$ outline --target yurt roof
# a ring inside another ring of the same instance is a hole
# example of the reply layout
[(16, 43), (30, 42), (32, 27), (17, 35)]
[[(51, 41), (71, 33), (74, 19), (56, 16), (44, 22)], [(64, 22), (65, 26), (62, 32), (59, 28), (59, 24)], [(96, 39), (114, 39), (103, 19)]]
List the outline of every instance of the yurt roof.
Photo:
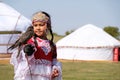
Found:
[(31, 21), (22, 15), (14, 9), (8, 5), (2, 2), (0, 2), (0, 31), (14, 31), (12, 30), (22, 31), (26, 30), (26, 29), (31, 23)]
[(120, 42), (116, 39), (112, 37), (112, 36), (107, 33), (102, 29), (96, 26), (91, 24), (86, 24), (88, 25), (85, 25), (79, 28), (67, 36), (63, 38), (56, 43), (57, 47), (107, 47), (120, 46)]

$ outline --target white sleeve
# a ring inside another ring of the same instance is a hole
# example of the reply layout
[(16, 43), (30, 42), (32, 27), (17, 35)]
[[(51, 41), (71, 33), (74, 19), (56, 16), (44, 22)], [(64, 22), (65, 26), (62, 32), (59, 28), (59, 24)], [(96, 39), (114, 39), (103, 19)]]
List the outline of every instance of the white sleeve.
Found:
[(59, 76), (54, 78), (53, 80), (62, 80), (62, 63), (58, 61), (56, 60), (58, 59), (53, 59), (53, 66), (52, 70), (57, 69), (59, 72)]
[[(27, 59), (23, 50), (21, 50), (19, 56), (18, 55), (18, 50), (16, 49), (14, 49), (10, 59), (10, 65), (11, 63), (14, 67), (15, 72), (17, 69), (19, 64), (23, 62), (29, 63), (27, 62), (30, 61), (33, 57), (34, 59), (34, 54), (30, 56), (27, 57)], [(27, 64), (26, 63), (26, 65), (27, 65)]]
[(10, 59), (10, 64), (15, 65), (19, 64), (18, 63), (17, 59), (18, 51), (17, 49), (14, 49)]

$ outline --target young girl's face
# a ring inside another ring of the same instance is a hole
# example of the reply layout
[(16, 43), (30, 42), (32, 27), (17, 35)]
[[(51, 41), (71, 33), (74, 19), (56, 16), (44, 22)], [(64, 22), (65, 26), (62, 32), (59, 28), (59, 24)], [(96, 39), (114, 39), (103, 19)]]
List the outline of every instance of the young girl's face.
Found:
[(46, 36), (47, 24), (45, 22), (41, 22), (37, 21), (39, 22), (34, 22), (33, 25), (34, 32), (37, 36), (41, 37)]

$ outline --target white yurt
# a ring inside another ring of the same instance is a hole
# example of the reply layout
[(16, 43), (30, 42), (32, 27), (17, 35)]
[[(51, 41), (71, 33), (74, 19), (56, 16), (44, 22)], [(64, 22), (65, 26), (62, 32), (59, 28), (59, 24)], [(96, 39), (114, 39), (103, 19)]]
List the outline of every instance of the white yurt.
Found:
[(86, 24), (88, 25), (85, 25), (79, 28), (72, 33), (58, 41), (56, 44), (57, 45), (57, 49), (58, 59), (76, 60), (101, 60), (105, 61), (103, 60), (112, 61), (113, 59), (113, 49), (116, 47), (120, 46), (120, 42), (107, 33), (102, 29), (96, 26), (91, 24)]
[[(18, 38), (20, 34), (17, 33), (17, 34), (11, 32), (14, 31), (24, 32), (31, 23), (31, 21), (22, 15), (14, 9), (8, 5), (2, 2), (0, 2), (0, 54), (3, 53), (8, 53), (7, 50), (8, 46), (10, 46), (10, 44), (13, 44), (17, 38)], [(9, 34), (7, 33), (3, 33), (5, 32), (9, 32)]]

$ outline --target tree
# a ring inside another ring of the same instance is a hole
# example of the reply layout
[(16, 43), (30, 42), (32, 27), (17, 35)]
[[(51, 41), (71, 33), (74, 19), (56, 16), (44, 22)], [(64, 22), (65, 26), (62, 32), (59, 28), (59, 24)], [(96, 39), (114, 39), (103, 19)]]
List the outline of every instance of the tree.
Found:
[(65, 35), (69, 35), (70, 33), (71, 32), (67, 31), (66, 30)]
[(108, 27), (104, 27), (104, 31), (111, 35), (112, 36), (117, 39), (119, 39), (120, 34), (119, 29), (118, 27), (110, 26), (106, 26)]
[(66, 30), (65, 35), (68, 35), (72, 33), (73, 32), (75, 31), (73, 30), (69, 30), (71, 31), (67, 31)]

